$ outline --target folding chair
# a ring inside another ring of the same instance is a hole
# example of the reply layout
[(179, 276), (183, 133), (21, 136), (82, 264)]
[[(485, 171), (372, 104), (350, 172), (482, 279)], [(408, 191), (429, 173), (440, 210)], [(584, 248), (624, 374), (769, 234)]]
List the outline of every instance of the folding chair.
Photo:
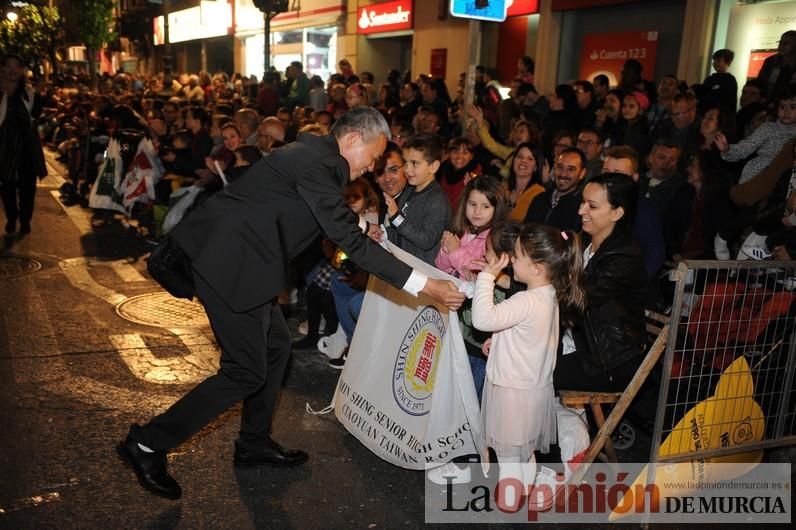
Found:
[[(669, 325), (669, 317), (650, 311), (646, 311), (648, 333), (656, 337), (646, 354), (644, 359), (624, 392), (616, 393), (560, 390), (559, 395), (563, 406), (590, 406), (599, 430), (591, 443), (582, 461), (570, 479), (571, 484), (580, 481), (591, 463), (604, 451), (604, 461), (617, 463), (616, 454), (611, 443), (611, 436), (635, 397), (646, 380), (666, 347)], [(606, 419), (602, 409), (604, 404), (614, 404), (613, 408)]]

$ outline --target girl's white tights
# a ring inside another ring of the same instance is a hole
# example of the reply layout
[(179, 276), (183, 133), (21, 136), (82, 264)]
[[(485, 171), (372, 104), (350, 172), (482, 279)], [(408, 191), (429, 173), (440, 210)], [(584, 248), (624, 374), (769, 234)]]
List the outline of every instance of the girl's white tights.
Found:
[[(535, 455), (532, 454), (526, 465), (522, 465), (522, 459), (518, 451), (514, 454), (507, 455), (503, 454), (498, 454), (499, 466), (499, 481), (511, 478), (518, 480), (522, 485), (522, 491), (527, 493), (529, 487), (535, 483), (537, 465)], [(518, 501), (517, 496), (518, 492), (516, 488), (510, 487), (501, 490), (502, 499), (501, 503), (506, 506), (512, 506)]]

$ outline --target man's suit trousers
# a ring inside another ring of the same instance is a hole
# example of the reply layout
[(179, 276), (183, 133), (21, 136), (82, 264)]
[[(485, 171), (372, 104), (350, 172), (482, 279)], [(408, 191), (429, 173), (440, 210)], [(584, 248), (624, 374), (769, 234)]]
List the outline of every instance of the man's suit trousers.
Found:
[(282, 383), (291, 348), (290, 332), (276, 300), (242, 313), (233, 312), (201, 277), (194, 272), (197, 295), (205, 308), (221, 351), (220, 370), (214, 375), (203, 381), (161, 415), (155, 417), (145, 426), (133, 435), (139, 442), (155, 450), (169, 450), (179, 445), (201, 429), (220, 414), (239, 401), (243, 400), (240, 439), (242, 443), (256, 446), (258, 442), (270, 436), (271, 425), (276, 399)]

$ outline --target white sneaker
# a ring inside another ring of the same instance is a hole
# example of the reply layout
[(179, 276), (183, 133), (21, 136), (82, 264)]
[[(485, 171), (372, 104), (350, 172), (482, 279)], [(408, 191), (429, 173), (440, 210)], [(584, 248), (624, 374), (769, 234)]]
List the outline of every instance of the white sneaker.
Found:
[(728, 245), (727, 241), (722, 238), (718, 233), (714, 238), (714, 254), (717, 260), (727, 261), (731, 259), (731, 254)]
[(755, 260), (764, 260), (770, 258), (771, 254), (766, 245), (766, 240), (767, 236), (752, 232), (746, 239), (738, 253), (736, 260), (746, 260), (750, 259)]
[(468, 484), (471, 480), (471, 471), (469, 466), (463, 469), (457, 466), (452, 462), (429, 470), (427, 474), (429, 480), (435, 484), (443, 486), (449, 484)]

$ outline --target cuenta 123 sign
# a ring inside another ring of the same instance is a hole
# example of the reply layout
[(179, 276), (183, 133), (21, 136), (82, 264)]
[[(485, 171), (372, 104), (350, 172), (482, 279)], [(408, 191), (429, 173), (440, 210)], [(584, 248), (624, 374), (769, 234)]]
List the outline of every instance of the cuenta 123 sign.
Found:
[(610, 85), (615, 86), (620, 82), (623, 65), (627, 60), (634, 59), (642, 64), (644, 78), (650, 78), (654, 77), (658, 39), (659, 35), (658, 31), (637, 31), (629, 32), (593, 33), (584, 35), (581, 55), (579, 79), (591, 80), (595, 76), (601, 74), (607, 75)]
[(366, 34), (410, 30), (413, 26), (413, 4), (412, 0), (397, 0), (397, 1), (375, 4), (359, 8), (357, 16), (357, 30), (359, 34)]

